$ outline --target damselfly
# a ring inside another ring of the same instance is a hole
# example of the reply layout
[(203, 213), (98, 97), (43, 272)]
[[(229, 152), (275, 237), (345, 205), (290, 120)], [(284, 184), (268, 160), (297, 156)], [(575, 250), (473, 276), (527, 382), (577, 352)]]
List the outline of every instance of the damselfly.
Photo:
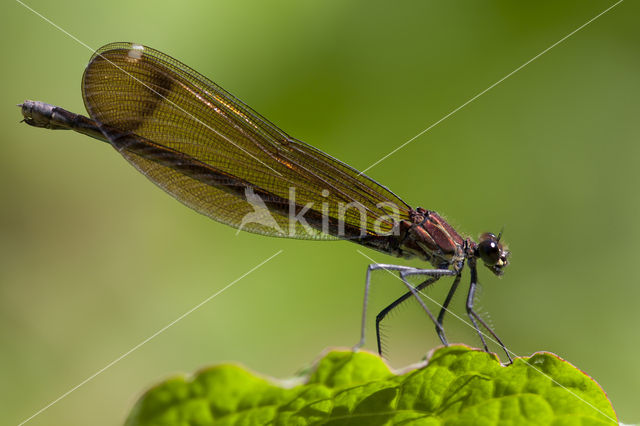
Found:
[[(500, 236), (485, 232), (477, 243), (461, 236), (436, 212), (420, 208), (412, 208), (388, 189), (351, 167), (309, 145), (290, 136), (220, 87), (184, 64), (156, 50), (134, 43), (111, 43), (99, 49), (91, 58), (82, 78), (82, 94), (89, 118), (43, 102), (27, 101), (20, 105), (26, 123), (36, 127), (73, 130), (108, 143), (154, 183), (192, 209), (213, 219), (245, 231), (274, 236), (317, 240), (345, 239), (396, 257), (418, 258), (432, 264), (432, 270), (397, 265), (373, 264), (367, 267), (361, 337), (357, 347), (364, 345), (367, 303), (372, 271), (383, 269), (397, 273), (408, 290), (378, 314), (376, 318), (377, 350), (381, 352), (380, 323), (389, 312), (410, 297), (415, 297), (434, 323), (440, 340), (447, 346), (443, 325), (444, 315), (459, 284), (465, 263), (469, 266), (471, 279), (466, 304), (467, 313), (487, 352), (487, 346), (480, 324), (485, 328), (511, 359), (505, 345), (474, 309), (474, 297), (478, 282), (477, 265), (478, 258), (496, 275), (502, 275), (509, 253), (500, 243)], [(453, 277), (453, 282), (437, 317), (433, 316), (418, 293), (444, 276)], [(422, 276), (425, 280), (415, 287), (408, 282), (409, 276)]]

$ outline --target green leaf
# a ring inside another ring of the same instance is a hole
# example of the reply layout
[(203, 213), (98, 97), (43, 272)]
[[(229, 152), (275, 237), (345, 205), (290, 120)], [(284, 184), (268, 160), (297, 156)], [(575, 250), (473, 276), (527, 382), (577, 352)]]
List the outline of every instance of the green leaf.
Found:
[(511, 366), (503, 367), (494, 355), (462, 346), (452, 346), (435, 350), (426, 364), (396, 374), (377, 356), (367, 352), (331, 351), (298, 378), (283, 382), (261, 377), (236, 365), (220, 365), (200, 371), (192, 378), (178, 377), (167, 380), (148, 390), (138, 401), (126, 422), (126, 426), (283, 425), (556, 425), (598, 425), (617, 424), (616, 416), (606, 395), (596, 382), (567, 362), (550, 353), (537, 353), (528, 358), (517, 358)]

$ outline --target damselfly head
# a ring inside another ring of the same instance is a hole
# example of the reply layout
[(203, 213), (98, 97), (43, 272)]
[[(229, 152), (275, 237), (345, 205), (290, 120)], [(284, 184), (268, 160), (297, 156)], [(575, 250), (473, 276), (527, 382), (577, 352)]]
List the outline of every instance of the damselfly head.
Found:
[(475, 256), (480, 258), (489, 269), (495, 274), (499, 276), (503, 274), (503, 268), (508, 265), (508, 261), (509, 251), (500, 243), (501, 233), (497, 236), (491, 233), (484, 233), (481, 236), (475, 250)]

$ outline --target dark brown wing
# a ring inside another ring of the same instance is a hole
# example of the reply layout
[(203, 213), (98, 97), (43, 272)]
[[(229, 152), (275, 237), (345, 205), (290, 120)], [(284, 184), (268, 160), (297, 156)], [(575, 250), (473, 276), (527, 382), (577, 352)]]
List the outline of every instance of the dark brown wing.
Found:
[[(220, 87), (184, 64), (154, 49), (131, 43), (112, 43), (101, 48), (93, 55), (83, 75), (82, 88), (85, 105), (91, 117), (99, 123), (105, 135), (124, 157), (156, 184), (189, 207), (216, 220), (243, 230), (262, 234), (300, 238), (330, 239), (355, 237), (356, 226), (369, 236), (390, 232), (398, 221), (406, 218), (409, 207), (389, 190), (349, 166), (309, 145), (292, 138)], [(302, 213), (306, 223), (290, 220), (290, 212)], [(345, 229), (338, 227), (342, 217)]]

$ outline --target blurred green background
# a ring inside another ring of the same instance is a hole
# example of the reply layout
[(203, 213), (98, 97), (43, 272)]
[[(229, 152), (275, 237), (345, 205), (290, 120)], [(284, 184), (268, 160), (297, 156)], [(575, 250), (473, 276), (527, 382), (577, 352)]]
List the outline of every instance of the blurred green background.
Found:
[[(19, 124), (20, 112), (14, 105), (25, 99), (42, 100), (84, 114), (79, 81), (91, 51), (12, 0), (1, 3), (2, 83), (0, 162), (0, 331), (1, 423), (18, 424), (280, 249), (284, 252), (30, 421), (29, 425), (119, 425), (144, 387), (176, 372), (189, 372), (214, 362), (237, 361), (265, 374), (286, 378), (331, 346), (352, 346), (358, 338), (366, 260), (352, 243), (285, 240), (241, 233), (190, 211), (150, 183), (106, 145), (70, 132), (50, 132)], [(502, 229), (513, 255), (505, 276), (499, 280), (483, 268), (480, 276), (484, 291), (478, 304), (509, 348), (521, 356), (544, 350), (554, 352), (587, 372), (605, 388), (623, 422), (640, 422), (637, 390), (640, 380), (638, 327), (640, 230), (639, 166), (640, 58), (640, 5), (627, 0), (368, 172), (411, 204), (438, 211), (467, 236)], [(203, 73), (293, 135), (362, 170), (613, 4), (609, 1), (375, 2), (370, 1), (102, 2), (30, 0), (30, 6), (93, 49), (112, 41), (134, 41), (160, 49)], [(414, 362), (439, 343), (431, 325), (416, 306), (408, 305), (386, 323), (388, 358), (395, 368)], [(371, 313), (403, 291), (394, 279), (381, 273), (375, 279)], [(445, 324), (451, 341), (479, 345), (473, 330), (450, 315)], [(454, 311), (464, 317), (464, 289), (452, 304)], [(442, 283), (427, 293), (441, 301), (449, 285)], [(395, 259), (367, 250), (367, 255), (386, 264)], [(367, 348), (375, 349), (371, 326)]]

